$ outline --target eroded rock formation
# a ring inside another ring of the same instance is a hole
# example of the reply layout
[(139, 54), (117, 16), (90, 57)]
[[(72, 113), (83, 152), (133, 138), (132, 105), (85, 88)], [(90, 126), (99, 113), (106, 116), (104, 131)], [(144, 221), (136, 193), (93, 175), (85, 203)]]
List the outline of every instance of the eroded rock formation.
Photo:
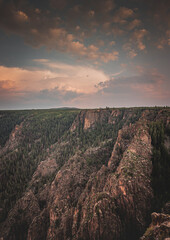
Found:
[[(1, 227), (1, 239), (6, 240), (16, 240), (20, 239), (35, 240), (45, 239), (66, 240), (72, 239), (77, 240), (113, 240), (111, 239), (122, 240), (137, 239), (141, 236), (148, 225), (151, 209), (152, 198), (154, 197), (151, 183), (152, 165), (152, 150), (151, 137), (149, 131), (149, 121), (160, 118), (167, 126), (169, 116), (165, 116), (163, 112), (154, 113), (146, 110), (137, 118), (131, 109), (123, 112), (118, 109), (109, 110), (91, 110), (81, 111), (74, 121), (70, 129), (70, 134), (74, 134), (81, 124), (84, 131), (95, 131), (96, 124), (117, 124), (123, 119), (123, 123), (118, 132), (116, 140), (113, 145), (111, 151), (105, 158), (105, 164), (89, 164), (88, 159), (94, 158), (97, 154), (101, 155), (108, 150), (103, 143), (97, 147), (90, 146), (85, 152), (78, 148), (73, 155), (66, 160), (63, 165), (58, 164), (61, 154), (58, 149), (62, 149), (63, 143), (62, 141), (52, 146), (51, 151), (45, 160), (40, 163), (34, 173), (26, 191), (10, 211), (5, 221)], [(158, 220), (163, 219), (159, 223), (159, 228), (165, 228), (168, 237), (169, 232), (169, 216), (164, 214), (160, 215), (155, 213), (152, 216), (153, 222), (151, 228), (158, 229)], [(43, 177), (48, 177), (53, 174), (54, 176), (54, 181), (45, 183), (41, 188), (37, 189), (36, 184), (41, 182)], [(152, 239), (145, 236), (141, 239)], [(69, 145), (69, 140), (63, 144)], [(135, 116), (135, 121), (130, 120)], [(152, 236), (160, 236), (156, 232), (155, 235)]]

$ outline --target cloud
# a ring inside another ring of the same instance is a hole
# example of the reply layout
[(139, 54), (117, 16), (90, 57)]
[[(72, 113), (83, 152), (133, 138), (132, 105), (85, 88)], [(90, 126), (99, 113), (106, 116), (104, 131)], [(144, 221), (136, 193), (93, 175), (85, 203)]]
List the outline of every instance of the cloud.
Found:
[(118, 51), (106, 52), (100, 51), (98, 47), (93, 44), (86, 46), (81, 42), (79, 41), (75, 41), (75, 39), (73, 35), (72, 34), (68, 34), (64, 29), (57, 28), (55, 29), (50, 29), (50, 31), (47, 39), (43, 39), (46, 41), (50, 48), (54, 48), (59, 49), (64, 52), (70, 53), (74, 55), (92, 60), (101, 60), (102, 62), (106, 62), (106, 63), (110, 61), (114, 61), (118, 59), (119, 52)]
[(95, 15), (95, 11), (91, 10), (88, 12), (89, 17), (93, 17)]
[(82, 93), (78, 93), (74, 91), (68, 90), (60, 89), (57, 87), (56, 87), (52, 89), (44, 89), (40, 91), (34, 92), (26, 92), (24, 97), (27, 102), (29, 102), (29, 104), (33, 101), (40, 105), (44, 105), (44, 104), (49, 107), (58, 106), (62, 106), (66, 104), (68, 106), (72, 105), (81, 95), (83, 95)]
[(119, 28), (120, 27), (114, 26), (110, 29), (111, 32), (109, 33), (112, 33), (114, 37), (121, 36), (125, 34), (126, 32), (124, 30)]
[(122, 46), (123, 50), (125, 50), (126, 51), (128, 56), (133, 59), (134, 57), (138, 55), (138, 51), (144, 51), (146, 48), (146, 46), (144, 42), (145, 36), (146, 38), (149, 34), (149, 32), (145, 29), (141, 29), (133, 31), (129, 39), (129, 41)]
[[(169, 105), (169, 81), (164, 75), (159, 73), (157, 69), (146, 70), (143, 66), (136, 66), (136, 73), (128, 77), (121, 76), (123, 70), (109, 77), (100, 70), (86, 66), (76, 66), (50, 61), (47, 59), (35, 59), (35, 64), (42, 64), (44, 70), (34, 69), (9, 68), (2, 66), (0, 68), (0, 109), (16, 108), (44, 108), (64, 106), (91, 107), (102, 107), (109, 106), (111, 107), (118, 106), (165, 105)], [(5, 75), (7, 80), (4, 79)]]
[(0, 108), (3, 109), (15, 109), (36, 108), (47, 108), (65, 106), (74, 106), (74, 102), (79, 100), (77, 99), (82, 96), (83, 96), (83, 94), (72, 91), (61, 89), (56, 88), (58, 87), (51, 89), (45, 89), (38, 91), (17, 91), (13, 89), (13, 91), (10, 91), (10, 89), (5, 89), (1, 88), (1, 81), (0, 83), (0, 92), (4, 93), (0, 96)]
[(21, 11), (17, 11), (16, 16), (18, 19), (18, 21), (25, 22), (27, 22), (29, 19), (27, 15), (23, 12)]
[(79, 106), (86, 107), (87, 109), (87, 106), (94, 107), (98, 106), (103, 107), (109, 106), (110, 107), (120, 107), (124, 106), (128, 107), (137, 106), (150, 106), (161, 105), (165, 106), (170, 104), (168, 87), (169, 88), (170, 86), (166, 84), (168, 83), (168, 79), (163, 75), (158, 72), (158, 70), (154, 69), (147, 70), (144, 68), (138, 68), (136, 73), (130, 77), (116, 77), (104, 82), (101, 82), (95, 87), (99, 90), (95, 94), (91, 95), (91, 94), (81, 96), (79, 99)]
[(87, 66), (77, 66), (59, 63), (50, 61), (47, 59), (35, 59), (35, 63), (42, 65), (44, 70), (36, 68), (32, 69), (14, 68), (0, 66), (0, 109), (16, 108), (16, 106), (19, 108), (39, 108), (62, 106), (73, 106), (79, 102), (79, 98), (85, 95), (93, 94), (98, 91), (95, 86), (97, 84), (101, 81), (105, 81), (109, 78), (103, 71)]
[[(95, 70), (83, 67), (76, 72), (76, 67), (72, 66), (59, 64), (60, 65), (52, 66), (50, 67), (59, 71), (42, 70), (30, 70), (19, 68), (11, 68), (0, 66), (0, 109), (17, 108), (24, 108), (53, 107), (60, 106), (65, 104), (71, 106), (77, 98), (84, 94), (83, 88), (85, 85), (82, 81), (82, 87), (80, 82), (86, 78), (85, 74), (96, 74)], [(45, 59), (38, 59), (36, 62), (43, 64), (47, 63), (51, 64)], [(80, 75), (80, 70), (84, 70), (84, 75)], [(104, 79), (100, 74), (100, 73), (98, 75), (99, 79)], [(64, 74), (61, 73), (64, 69), (67, 72)], [(94, 76), (89, 77), (91, 81)], [(69, 77), (69, 72), (73, 75)], [(89, 87), (93, 86), (90, 82)], [(4, 80), (6, 76), (6, 80)], [(79, 78), (82, 77), (82, 79)]]
[(155, 45), (157, 45), (155, 46), (159, 49), (163, 49), (167, 46), (170, 46), (170, 30), (167, 30), (165, 35), (158, 39), (158, 40)]
[(126, 23), (128, 18), (133, 17), (134, 13), (133, 10), (125, 7), (120, 7), (116, 12), (114, 16), (113, 17), (112, 21), (115, 23), (123, 24)]
[(167, 40), (169, 46), (170, 44), (170, 30), (168, 30), (167, 29), (166, 34), (168, 41)]
[(102, 12), (107, 13), (114, 9), (115, 8), (115, 4), (113, 0), (104, 0), (100, 1), (96, 1), (96, 6), (97, 6), (99, 2), (99, 6), (97, 7), (99, 10), (99, 12)]
[(34, 30), (35, 36), (36, 38), (40, 39), (40, 41), (41, 45), (45, 45), (49, 47), (51, 49), (56, 49), (65, 52), (73, 54), (74, 56), (86, 58), (92, 60), (100, 60), (104, 62), (113, 61), (117, 60), (119, 55), (118, 51), (112, 51), (111, 53), (100, 51), (98, 47), (93, 44), (87, 46), (86, 47), (84, 43), (77, 40), (75, 40), (75, 36), (72, 34), (67, 33), (66, 29), (60, 28), (56, 28), (54, 29), (50, 29), (48, 34), (44, 37), (44, 35), (41, 35), (41, 33)]
[[(73, 28), (69, 26), (69, 22), (63, 21), (59, 14), (54, 16), (46, 11), (35, 8), (29, 5), (22, 10), (18, 10), (13, 1), (9, 2), (2, 1), (2, 7), (0, 11), (0, 27), (4, 29), (9, 32), (12, 32), (18, 34), (23, 37), (26, 43), (36, 47), (46, 46), (49, 49), (54, 49), (58, 51), (68, 53), (75, 57), (79, 58), (88, 59), (92, 61), (97, 61), (95, 60), (106, 62), (110, 61), (114, 61), (118, 59), (118, 51), (106, 52), (101, 51), (94, 43), (89, 45), (84, 43), (84, 39), (86, 32), (82, 31), (81, 27), (79, 26)], [(101, 5), (106, 7), (104, 11), (110, 11), (112, 8), (112, 1), (109, 0), (105, 1), (101, 0), (95, 10), (91, 9), (90, 10), (83, 5), (74, 5), (71, 9), (78, 14), (82, 15), (82, 11), (86, 11), (88, 17), (93, 18), (96, 14), (102, 10)], [(64, 6), (67, 2), (63, 3), (57, 0), (56, 6), (54, 1), (51, 0), (50, 4), (55, 6), (57, 8), (59, 4), (62, 9)]]
[[(0, 0), (0, 28), (9, 33), (13, 33), (20, 36), (24, 39), (25, 43), (37, 48), (44, 46), (48, 49), (64, 53), (80, 60), (90, 60), (91, 63), (109, 63), (107, 62), (118, 60), (120, 54), (118, 48), (124, 49), (127, 56), (132, 59), (139, 54), (140, 51), (146, 51), (148, 41), (151, 41), (157, 48), (162, 49), (166, 47), (170, 44), (170, 38), (167, 36), (169, 23), (168, 22), (169, 18), (167, 8), (168, 0), (161, 1), (155, 0), (148, 1), (144, 0), (144, 4), (145, 8), (141, 7), (140, 1), (133, 0), (134, 3), (126, 1), (121, 4), (113, 0), (83, 0), (79, 1), (69, 0), (52, 0), (40, 2), (36, 1), (31, 3), (27, 0)], [(116, 41), (116, 45), (113, 44), (109, 45), (109, 41)], [(95, 39), (101, 39), (100, 43)], [(113, 50), (108, 51), (108, 47)]]
[(126, 51), (128, 56), (132, 59), (136, 56), (137, 56), (137, 51), (136, 53), (135, 49), (132, 48), (132, 44), (128, 42), (129, 43), (125, 43), (123, 46), (123, 49)]
[(127, 28), (128, 30), (132, 30), (141, 25), (141, 20), (137, 19), (134, 19), (134, 20), (129, 23), (128, 22)]
[(34, 62), (43, 65), (44, 70), (40, 69), (32, 69), (12, 68), (0, 66), (0, 74), (1, 88), (7, 85), (6, 89), (11, 89), (12, 86), (15, 91), (21, 92), (30, 91), (28, 92), (40, 91), (44, 89), (52, 89), (56, 88), (63, 91), (73, 91), (79, 93), (92, 93), (96, 91), (95, 85), (102, 81), (107, 81), (108, 77), (103, 71), (87, 66), (74, 65), (70, 65), (56, 62), (49, 61), (48, 59), (38, 59)]
[(6, 90), (11, 91), (12, 90), (14, 86), (14, 82), (11, 80), (0, 80), (0, 89), (2, 90), (1, 93), (2, 94), (4, 93), (2, 92)]
[(168, 99), (168, 92), (166, 88), (168, 79), (162, 74), (161, 74), (156, 70), (158, 69), (145, 70), (143, 67), (141, 72), (141, 69), (138, 69), (140, 74), (129, 77), (124, 77), (114, 78), (108, 81), (102, 82), (98, 84), (99, 89), (105, 93), (112, 94), (117, 96), (117, 95), (121, 96), (122, 95), (128, 95), (130, 98), (130, 94), (136, 95), (136, 93), (144, 97), (142, 98), (161, 99)]
[(55, 9), (62, 10), (67, 6), (68, 2), (67, 0), (56, 0), (58, 1), (54, 0), (50, 0), (50, 2), (49, 0), (51, 8)]
[(143, 41), (145, 36), (149, 35), (148, 34), (148, 31), (145, 29), (141, 29), (139, 30), (135, 30), (133, 33), (130, 41), (134, 43), (136, 42), (136, 44), (139, 50), (141, 50), (141, 51), (145, 49), (146, 47)]

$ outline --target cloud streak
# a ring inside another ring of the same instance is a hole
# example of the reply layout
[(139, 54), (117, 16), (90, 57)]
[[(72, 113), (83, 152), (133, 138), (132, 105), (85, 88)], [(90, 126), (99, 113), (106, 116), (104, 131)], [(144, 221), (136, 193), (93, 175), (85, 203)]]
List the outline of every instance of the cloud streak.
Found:
[[(122, 77), (123, 70), (110, 76), (110, 81), (108, 75), (99, 70), (85, 66), (74, 66), (50, 61), (46, 59), (36, 59), (34, 62), (38, 64), (42, 64), (46, 70), (31, 70), (25, 69), (0, 67), (0, 108), (12, 108), (13, 104), (19, 108), (31, 108), (32, 105), (36, 108), (44, 108), (64, 106), (89, 107), (103, 107), (108, 106), (113, 107), (128, 106), (157, 105), (169, 105), (169, 92), (167, 86), (168, 79), (164, 75), (159, 73), (157, 69), (146, 70), (140, 66), (136, 67), (136, 74), (129, 77)], [(4, 76), (8, 77), (8, 79), (4, 80)]]
[(62, 63), (49, 61), (48, 59), (37, 59), (33, 61), (43, 65), (43, 69), (32, 69), (12, 68), (0, 66), (0, 75), (1, 87), (8, 89), (12, 89), (12, 88), (16, 91), (41, 91), (44, 89), (53, 89), (57, 88), (58, 90), (67, 91), (73, 91), (79, 93), (92, 93), (96, 91), (95, 85), (102, 81), (108, 80), (108, 76), (102, 71), (88, 66), (84, 66), (78, 65), (77, 66), (65, 64)]

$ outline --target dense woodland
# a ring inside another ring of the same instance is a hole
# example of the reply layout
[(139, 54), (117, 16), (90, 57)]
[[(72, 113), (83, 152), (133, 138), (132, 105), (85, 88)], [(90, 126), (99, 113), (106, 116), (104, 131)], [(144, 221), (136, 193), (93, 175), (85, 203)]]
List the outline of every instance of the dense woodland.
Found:
[(11, 207), (13, 206), (17, 199), (21, 196), (33, 174), (37, 166), (40, 161), (44, 160), (47, 154), (47, 150), (51, 145), (60, 140), (60, 139), (67, 131), (70, 127), (73, 121), (79, 110), (35, 110), (30, 111), (4, 111), (0, 112), (1, 118), (0, 117), (1, 126), (0, 124), (1, 147), (3, 147), (11, 132), (17, 124), (20, 124), (23, 120), (23, 124), (21, 132), (21, 141), (15, 151), (10, 151), (4, 155), (2, 154), (0, 157), (0, 205), (4, 211), (1, 211), (1, 220), (3, 220)]

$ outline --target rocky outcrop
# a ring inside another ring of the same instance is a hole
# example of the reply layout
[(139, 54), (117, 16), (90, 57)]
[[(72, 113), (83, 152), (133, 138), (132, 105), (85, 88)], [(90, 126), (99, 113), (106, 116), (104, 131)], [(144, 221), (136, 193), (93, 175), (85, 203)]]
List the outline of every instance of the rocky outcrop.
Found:
[[(75, 211), (73, 219), (74, 225), (74, 232), (73, 239), (136, 239), (147, 223), (147, 213), (150, 207), (152, 196), (152, 191), (150, 183), (150, 178), (152, 166), (151, 161), (151, 140), (146, 126), (142, 123), (134, 126), (127, 130), (132, 131), (134, 136), (130, 138), (128, 146), (126, 144), (126, 139), (121, 138), (122, 145), (126, 146), (126, 150), (123, 149), (122, 157), (117, 165), (117, 169), (114, 165), (115, 172), (111, 166), (110, 168), (112, 160), (114, 162), (115, 146), (108, 167), (103, 166), (96, 174), (89, 179), (85, 189), (79, 198), (78, 207)], [(117, 143), (118, 144), (120, 140), (120, 136), (126, 133), (127, 129), (126, 127), (125, 129), (120, 131)], [(135, 228), (137, 233), (131, 230)]]
[(163, 208), (162, 211), (162, 213), (158, 213), (154, 212), (151, 214), (151, 217), (152, 221), (150, 225), (147, 229), (143, 236), (139, 239), (142, 240), (162, 240), (162, 239), (166, 240), (170, 239), (170, 202), (167, 202)]
[[(74, 131), (81, 126), (84, 130), (95, 128), (96, 124), (115, 124), (118, 120), (119, 122), (119, 116), (121, 119), (122, 112), (118, 109), (97, 109), (95, 110), (85, 110), (81, 111), (79, 115), (76, 118), (72, 125), (70, 130), (73, 132)], [(125, 115), (124, 118), (126, 117)]]
[(48, 209), (44, 209), (39, 215), (35, 217), (29, 226), (27, 238), (27, 240), (38, 240), (38, 239), (42, 240), (46, 240), (47, 234), (47, 230), (49, 226), (49, 214)]
[[(5, 240), (27, 239), (28, 240), (49, 240), (53, 239), (58, 240), (110, 240), (114, 239), (119, 240), (136, 240), (141, 236), (148, 225), (150, 215), (153, 196), (153, 190), (151, 185), (152, 163), (151, 159), (152, 155), (152, 149), (151, 138), (149, 131), (148, 122), (157, 119), (156, 112), (150, 114), (149, 110), (142, 111), (140, 115), (132, 109), (123, 110), (117, 109), (105, 109), (101, 110), (84, 110), (79, 113), (72, 125), (69, 132), (67, 142), (61, 140), (50, 148), (50, 152), (45, 160), (40, 162), (29, 183), (27, 190), (21, 199), (17, 201), (14, 208), (9, 212), (8, 216), (1, 229), (2, 234), (0, 236)], [(75, 133), (77, 129), (81, 128), (86, 132), (95, 130), (96, 124), (103, 124), (120, 125), (117, 137), (110, 153), (106, 155), (106, 159), (105, 164), (100, 163), (96, 164), (89, 164), (88, 160), (96, 156), (98, 157), (108, 150), (103, 142), (97, 147), (91, 146), (84, 151), (77, 147), (73, 155), (68, 157), (62, 164), (59, 164), (62, 153), (62, 147), (70, 144), (70, 136), (79, 137)], [(168, 238), (169, 230), (169, 216), (167, 211), (160, 214), (152, 213), (152, 224), (147, 232), (141, 240), (159, 239), (163, 236)], [(40, 188), (35, 187), (53, 174), (54, 176), (51, 181), (44, 182)], [(164, 116), (164, 112), (160, 112), (159, 116), (166, 125), (168, 117)], [(160, 234), (164, 231), (164, 235)], [(167, 204), (166, 208), (169, 209)]]
[(57, 159), (53, 158), (48, 157), (48, 158), (41, 162), (40, 163), (37, 168), (37, 169), (34, 174), (31, 181), (30, 185), (34, 184), (36, 181), (41, 180), (41, 178), (47, 177), (54, 173), (58, 167), (57, 162), (56, 164), (56, 160)]
[(26, 239), (27, 237), (28, 229), (33, 220), (36, 216), (40, 214), (40, 210), (38, 202), (32, 191), (28, 191), (20, 200), (18, 200), (15, 206), (9, 213), (8, 217), (3, 226), (1, 230), (2, 233), (3, 231), (3, 240), (13, 240)]
[(146, 231), (143, 237), (140, 238), (140, 240), (161, 240), (165, 239), (166, 240), (170, 239), (170, 215), (168, 214), (159, 213), (153, 212), (151, 216), (152, 218), (152, 222), (148, 229)]
[(17, 150), (17, 148), (20, 143), (23, 139), (22, 131), (23, 125), (24, 122), (23, 121), (20, 125), (16, 125), (14, 130), (11, 133), (9, 137), (9, 140), (8, 140), (3, 148), (0, 148), (0, 156), (6, 153), (15, 149), (16, 152)]

